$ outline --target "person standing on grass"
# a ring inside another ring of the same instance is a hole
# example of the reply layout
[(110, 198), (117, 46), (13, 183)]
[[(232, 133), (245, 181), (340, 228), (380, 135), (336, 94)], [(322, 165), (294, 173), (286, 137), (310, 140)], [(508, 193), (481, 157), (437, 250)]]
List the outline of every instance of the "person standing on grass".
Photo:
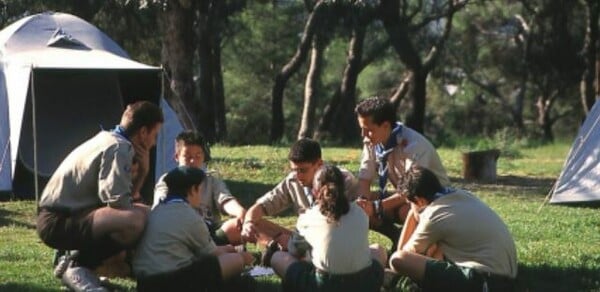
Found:
[[(76, 148), (65, 158), (49, 180), (42, 194), (37, 221), (37, 232), (43, 242), (50, 247), (62, 250), (77, 250), (76, 255), (63, 259), (64, 263), (58, 266), (65, 268), (54, 272), (66, 286), (77, 291), (95, 289), (103, 291), (98, 278), (91, 270), (100, 265), (104, 259), (133, 247), (143, 232), (149, 207), (132, 201), (140, 198), (139, 191), (149, 168), (149, 152), (156, 142), (156, 138), (163, 121), (163, 114), (158, 106), (146, 101), (139, 101), (127, 106), (118, 125), (111, 131), (102, 131)], [(134, 158), (136, 162), (135, 180), (132, 171)]]
[(406, 174), (399, 187), (406, 195), (411, 207), (407, 220), (403, 228), (398, 250), (391, 256), (390, 263), (392, 269), (402, 276), (407, 276), (420, 285), (423, 291), (493, 291), (513, 291), (515, 287), (514, 281), (517, 275), (517, 260), (515, 244), (509, 230), (502, 220), (495, 212), (476, 197), (467, 191), (444, 187), (433, 172), (420, 166), (413, 166)]
[[(386, 188), (389, 181), (395, 188), (400, 182), (408, 169), (415, 164), (428, 168), (435, 174), (442, 185), (449, 185), (449, 180), (440, 158), (434, 147), (424, 136), (400, 123), (396, 120), (396, 111), (393, 105), (388, 99), (377, 97), (371, 97), (359, 103), (355, 109), (361, 131), (361, 135), (364, 139), (364, 144), (360, 167), (358, 173), (360, 198), (356, 201), (365, 211), (369, 218), (370, 227), (374, 230), (383, 234), (392, 241), (392, 250), (396, 249), (400, 229), (395, 223), (403, 224), (409, 207), (405, 194), (395, 190), (390, 194)], [(379, 191), (375, 192), (370, 191), (371, 181), (378, 178)]]
[(237, 278), (241, 273), (245, 265), (250, 265), (254, 260), (253, 256), (246, 252), (236, 252), (232, 245), (216, 246), (202, 217), (196, 210), (201, 207), (204, 189), (202, 185), (206, 177), (205, 173), (200, 168), (184, 166), (179, 166), (166, 174), (162, 179), (168, 189), (167, 195), (150, 213), (147, 226), (138, 246), (133, 262), (133, 269), (137, 279), (137, 290), (141, 292), (152, 291), (226, 291), (223, 289), (233, 289), (233, 291), (247, 291), (253, 287), (227, 287), (230, 280)]
[(377, 245), (369, 246), (368, 237), (368, 218), (360, 207), (347, 199), (345, 193), (344, 178), (340, 170), (333, 166), (324, 166), (317, 171), (314, 181), (315, 204), (299, 216), (297, 224), (298, 236), (305, 239), (307, 248), (303, 250), (290, 246), (289, 252), (275, 252), (271, 260), (271, 265), (276, 273), (283, 279), (283, 291), (348, 291), (379, 292), (383, 281), (384, 266), (386, 262), (386, 254), (384, 249)]
[[(289, 208), (294, 208), (297, 214), (301, 214), (311, 207), (315, 202), (314, 195), (312, 191), (313, 179), (317, 171), (323, 167), (323, 161), (321, 157), (321, 147), (317, 141), (305, 138), (297, 141), (291, 146), (288, 156), (289, 163), (292, 170), (277, 186), (257, 200), (255, 204), (248, 209), (243, 225), (242, 236), (246, 241), (255, 243), (259, 242), (264, 243), (268, 242), (266, 256), (263, 264), (269, 264), (268, 255), (277, 249), (286, 249), (291, 230), (285, 228), (263, 218), (266, 215), (270, 216), (278, 214)], [(350, 201), (356, 198), (358, 182), (348, 170), (342, 170), (345, 184), (345, 194)]]
[[(223, 181), (208, 172), (206, 178), (201, 186), (203, 197), (198, 210), (203, 217), (209, 229), (211, 236), (217, 245), (225, 245), (227, 244), (238, 245), (242, 243), (241, 236), (241, 231), (242, 225), (246, 211), (232, 195)], [(206, 169), (206, 164), (210, 159), (210, 151), (207, 144), (202, 135), (195, 131), (183, 131), (176, 137), (175, 144), (175, 159), (179, 166), (187, 166)], [(159, 180), (155, 188), (153, 207), (156, 207), (161, 201), (165, 199), (169, 190), (162, 176)], [(221, 219), (221, 213), (236, 217), (223, 222)]]

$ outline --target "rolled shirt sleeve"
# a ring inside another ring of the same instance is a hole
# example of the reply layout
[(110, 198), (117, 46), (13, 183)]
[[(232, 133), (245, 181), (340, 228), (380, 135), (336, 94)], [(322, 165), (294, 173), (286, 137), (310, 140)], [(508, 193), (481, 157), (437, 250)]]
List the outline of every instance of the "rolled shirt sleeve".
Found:
[[(270, 191), (268, 192), (257, 200), (256, 203), (262, 206), (266, 214), (270, 216), (275, 215), (279, 213), (294, 205), (291, 197), (291, 192), (294, 191), (299, 194), (303, 194), (303, 190), (299, 183), (294, 184), (298, 186), (292, 185), (294, 178), (293, 173), (290, 173), (289, 175)], [(299, 190), (292, 190), (295, 186)]]
[(100, 165), (98, 180), (98, 194), (101, 201), (111, 207), (116, 208), (126, 208), (131, 206), (131, 197), (132, 181), (131, 170), (134, 152), (133, 147), (129, 144), (119, 143), (107, 148), (102, 155)]

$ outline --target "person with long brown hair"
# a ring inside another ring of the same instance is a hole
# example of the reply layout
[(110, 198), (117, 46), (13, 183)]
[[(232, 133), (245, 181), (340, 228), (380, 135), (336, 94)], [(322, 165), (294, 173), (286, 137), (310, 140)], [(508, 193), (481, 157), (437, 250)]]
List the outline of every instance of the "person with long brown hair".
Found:
[(314, 205), (304, 213), (300, 215), (296, 226), (297, 232), (288, 243), (288, 252), (276, 252), (271, 259), (271, 265), (275, 271), (283, 280), (283, 291), (379, 291), (383, 281), (383, 272), (386, 261), (386, 255), (384, 249), (377, 245), (369, 246), (368, 237), (368, 218), (361, 208), (355, 203), (349, 201), (345, 195), (344, 177), (339, 169), (334, 166), (325, 165), (316, 173), (313, 184), (313, 192), (316, 196)]

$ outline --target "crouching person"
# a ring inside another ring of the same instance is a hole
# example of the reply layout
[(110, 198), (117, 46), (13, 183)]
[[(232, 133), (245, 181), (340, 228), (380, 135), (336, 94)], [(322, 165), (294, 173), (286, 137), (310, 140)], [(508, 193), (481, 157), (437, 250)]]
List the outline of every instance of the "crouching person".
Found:
[(196, 211), (201, 202), (201, 185), (206, 176), (200, 168), (181, 166), (170, 171), (163, 179), (169, 190), (165, 199), (150, 212), (147, 225), (133, 260), (133, 269), (137, 279), (138, 291), (224, 291), (228, 280), (233, 279), (240, 275), (245, 265), (252, 264), (253, 256), (245, 252), (237, 253), (231, 245), (217, 247), (213, 241), (201, 215)]
[[(296, 226), (300, 237), (305, 238), (306, 244), (297, 244), (301, 241), (292, 236), (288, 246), (288, 252), (276, 252), (273, 256), (270, 263), (277, 274), (283, 278), (283, 291), (379, 291), (383, 281), (383, 266), (386, 261), (386, 253), (382, 247), (375, 245), (370, 247), (368, 241), (368, 234), (369, 226), (367, 217), (360, 207), (354, 203), (349, 202), (345, 195), (344, 184), (344, 177), (340, 170), (333, 166), (325, 166), (319, 170), (315, 176), (314, 184), (315, 204), (304, 213), (300, 215)], [(309, 251), (303, 252), (307, 249), (301, 246), (309, 246)]]
[(517, 274), (516, 247), (508, 228), (494, 211), (473, 195), (463, 190), (442, 187), (436, 175), (427, 169), (413, 165), (398, 188), (402, 189), (411, 205), (411, 209), (399, 240), (399, 249), (391, 256), (390, 265), (400, 275), (407, 276), (420, 285), (423, 291), (514, 291), (514, 278)]

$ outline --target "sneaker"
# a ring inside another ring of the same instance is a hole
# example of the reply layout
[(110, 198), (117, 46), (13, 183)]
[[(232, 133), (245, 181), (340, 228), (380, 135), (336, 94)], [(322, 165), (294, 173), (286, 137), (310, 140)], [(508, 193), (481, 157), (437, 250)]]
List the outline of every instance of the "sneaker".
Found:
[(276, 251), (278, 251), (282, 250), (278, 243), (276, 241), (272, 240), (267, 244), (267, 245), (262, 253), (261, 261), (261, 265), (267, 267), (271, 267), (270, 262), (273, 255)]
[(382, 291), (394, 291), (391, 289), (395, 288), (400, 278), (400, 277), (397, 273), (390, 269), (386, 268), (384, 271), (384, 276), (382, 288), (383, 288)]
[(64, 273), (62, 277), (62, 283), (66, 286), (73, 291), (78, 292), (109, 292), (109, 290), (102, 286), (99, 278), (90, 270), (86, 268), (82, 267), (69, 267)]

